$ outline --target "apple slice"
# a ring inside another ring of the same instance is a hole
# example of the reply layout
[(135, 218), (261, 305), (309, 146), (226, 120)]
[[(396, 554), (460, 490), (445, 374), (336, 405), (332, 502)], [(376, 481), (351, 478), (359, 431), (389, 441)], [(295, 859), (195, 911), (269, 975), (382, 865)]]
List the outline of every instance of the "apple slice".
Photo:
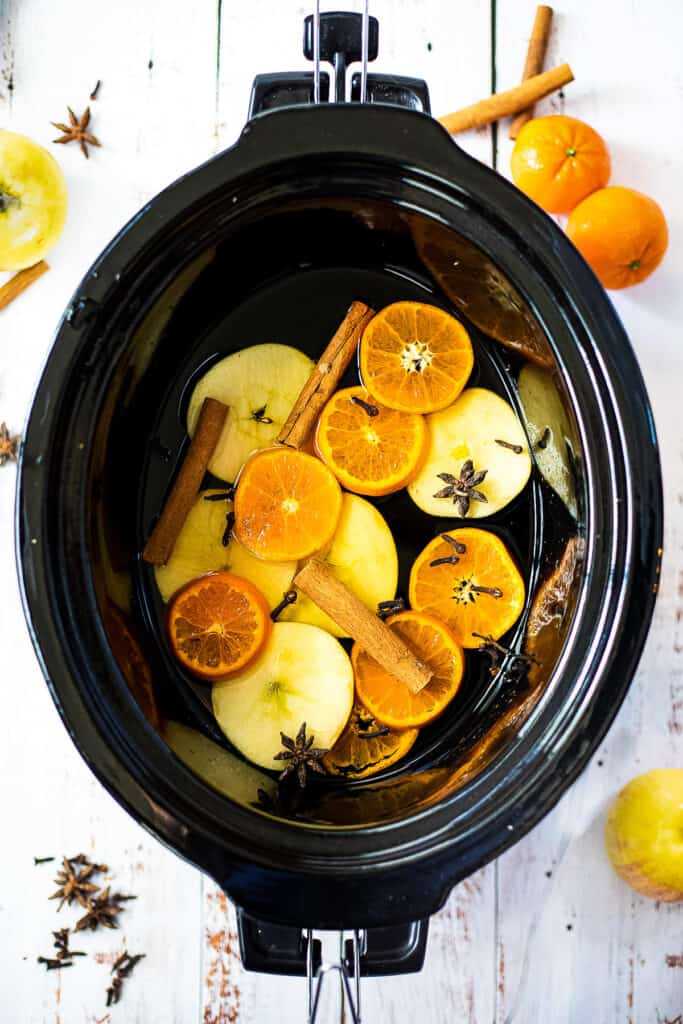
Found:
[(459, 478), (466, 463), (472, 461), (474, 474), (486, 470), (486, 477), (474, 487), (487, 501), (470, 500), (466, 517), (470, 519), (490, 516), (502, 509), (519, 494), (528, 481), (532, 466), (526, 435), (512, 407), (502, 397), (489, 390), (477, 387), (466, 389), (451, 407), (427, 416), (430, 439), (428, 454), (423, 468), (407, 490), (418, 507), (429, 514), (440, 517), (464, 518), (455, 495), (435, 496), (448, 489), (450, 482), (439, 474), (449, 474), (455, 481)]
[[(398, 558), (392, 533), (380, 512), (369, 502), (354, 494), (344, 493), (340, 520), (330, 545), (319, 556), (342, 582), (374, 612), (378, 602), (394, 598), (398, 577)], [(303, 592), (298, 592), (297, 601), (286, 609), (280, 619), (312, 624), (326, 630), (336, 637), (349, 636)]]
[(541, 474), (549, 485), (559, 496), (575, 520), (577, 516), (575, 483), (570, 463), (571, 438), (574, 434), (567, 414), (562, 404), (557, 386), (551, 372), (528, 363), (521, 371), (518, 380), (518, 391), (530, 440), (534, 450), (536, 463)]
[(268, 447), (273, 443), (315, 365), (306, 355), (293, 347), (279, 344), (262, 344), (243, 349), (219, 361), (198, 381), (191, 395), (187, 417), (188, 433), (193, 435), (204, 398), (213, 397), (229, 406), (229, 414), (222, 434), (208, 468), (219, 479), (233, 482), (248, 456), (255, 451)]
[(233, 508), (229, 500), (214, 501), (205, 499), (225, 493), (215, 489), (201, 492), (187, 517), (167, 565), (155, 566), (155, 578), (163, 600), (167, 602), (176, 591), (190, 581), (208, 572), (225, 569), (252, 582), (262, 593), (271, 609), (275, 607), (289, 588), (297, 567), (296, 561), (278, 562), (265, 562), (251, 555), (233, 535), (226, 547), (222, 542), (226, 527), (226, 515)]
[(169, 720), (164, 723), (162, 734), (165, 741), (181, 761), (205, 782), (228, 797), (242, 803), (257, 802), (259, 788), (274, 797), (275, 785), (271, 777), (244, 762), (241, 758), (220, 746), (196, 730), (173, 720)]
[(320, 748), (331, 748), (345, 727), (353, 705), (354, 679), (350, 659), (339, 642), (322, 629), (305, 623), (276, 622), (264, 652), (253, 666), (231, 680), (214, 685), (212, 691), (213, 711), (219, 726), (230, 741), (248, 760), (264, 768), (281, 771), (285, 765), (274, 757), (283, 748), (280, 732), (294, 739), (302, 723), (306, 723), (307, 736), (314, 737), (312, 746)]

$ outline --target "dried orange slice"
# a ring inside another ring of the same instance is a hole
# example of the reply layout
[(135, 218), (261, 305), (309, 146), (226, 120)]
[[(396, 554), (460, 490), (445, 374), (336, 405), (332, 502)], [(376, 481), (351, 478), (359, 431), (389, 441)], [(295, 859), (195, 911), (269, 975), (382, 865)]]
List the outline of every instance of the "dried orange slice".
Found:
[(467, 331), (460, 322), (440, 308), (416, 302), (397, 302), (380, 311), (371, 321), (363, 333), (360, 346), (360, 366), (363, 383), (374, 397), (388, 407), (404, 412), (427, 413), (443, 409), (455, 401), (467, 382), (473, 367), (474, 359), (472, 345)]
[(427, 545), (415, 561), (411, 570), (409, 586), (409, 598), (411, 606), (446, 622), (464, 648), (478, 647), (481, 641), (474, 633), (498, 639), (515, 623), (524, 607), (525, 584), (503, 541), (491, 532), (474, 528), (465, 528), (442, 534)]
[(414, 478), (420, 469), (428, 448), (428, 431), (423, 417), (417, 414), (400, 412), (388, 408), (373, 400), (363, 387), (351, 387), (337, 392), (328, 402), (321, 413), (315, 435), (316, 451), (338, 479), (348, 490), (361, 494), (375, 496), (384, 495), (401, 489)]
[(313, 455), (282, 446), (258, 453), (248, 460), (240, 476), (234, 500), (235, 532), (239, 540), (252, 554), (269, 561), (285, 561), (305, 558), (324, 547), (333, 536), (341, 513), (342, 495), (340, 487), (331, 471)]
[(377, 720), (393, 728), (402, 729), (424, 725), (442, 712), (458, 690), (464, 673), (464, 657), (462, 649), (452, 632), (439, 620), (430, 615), (410, 610), (389, 618), (387, 623), (434, 672), (428, 684), (415, 695), (403, 683), (380, 666), (371, 655), (355, 643), (350, 657), (354, 668), (357, 696)]
[(351, 779), (367, 778), (389, 767), (408, 753), (418, 735), (419, 729), (393, 730), (380, 722), (356, 699), (346, 727), (332, 748), (323, 758), (323, 765), (329, 773)]
[(243, 669), (252, 662), (264, 647), (272, 626), (267, 602), (258, 589), (247, 580), (226, 570), (207, 574), (190, 582), (175, 595), (168, 608), (167, 629), (173, 653), (183, 666), (195, 675), (207, 681), (219, 681)]

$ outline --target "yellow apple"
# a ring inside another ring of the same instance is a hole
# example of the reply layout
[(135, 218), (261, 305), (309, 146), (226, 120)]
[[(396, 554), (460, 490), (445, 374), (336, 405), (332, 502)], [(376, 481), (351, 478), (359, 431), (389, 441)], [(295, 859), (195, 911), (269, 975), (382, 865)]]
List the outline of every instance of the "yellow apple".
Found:
[(58, 164), (48, 151), (26, 136), (0, 129), (0, 271), (15, 271), (31, 266), (41, 260), (58, 240), (64, 227), (67, 207), (67, 191), (65, 179)]
[(683, 900), (683, 768), (651, 770), (634, 778), (621, 790), (611, 806), (606, 825), (606, 845), (609, 858), (618, 875), (640, 894), (662, 901), (673, 902)]
[[(398, 560), (395, 543), (390, 529), (380, 512), (369, 502), (355, 494), (344, 493), (341, 514), (336, 531), (328, 548), (318, 554), (336, 576), (374, 613), (380, 601), (392, 599), (395, 595), (398, 578)], [(326, 630), (337, 638), (349, 635), (302, 592), (298, 592), (297, 602), (285, 609), (280, 618), (284, 620), (307, 623)]]

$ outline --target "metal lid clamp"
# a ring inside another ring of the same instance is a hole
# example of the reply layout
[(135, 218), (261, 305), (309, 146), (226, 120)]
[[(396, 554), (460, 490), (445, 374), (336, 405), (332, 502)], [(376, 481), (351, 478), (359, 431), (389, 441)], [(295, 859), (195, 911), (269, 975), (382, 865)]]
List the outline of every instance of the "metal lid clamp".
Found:
[[(314, 66), (313, 72), (289, 72), (259, 75), (254, 79), (249, 107), (249, 118), (282, 107), (305, 104), (344, 103), (348, 102), (397, 105), (430, 114), (429, 90), (424, 79), (369, 72), (368, 65), (377, 58), (379, 47), (379, 22), (369, 14), (369, 0), (362, 0), (362, 12), (344, 11), (320, 12), (320, 0), (315, 0), (314, 13), (304, 19), (303, 54)], [(330, 77), (321, 64), (333, 65), (334, 73), (334, 92), (331, 100)], [(359, 62), (362, 67), (351, 76), (350, 90), (347, 89), (347, 68)]]

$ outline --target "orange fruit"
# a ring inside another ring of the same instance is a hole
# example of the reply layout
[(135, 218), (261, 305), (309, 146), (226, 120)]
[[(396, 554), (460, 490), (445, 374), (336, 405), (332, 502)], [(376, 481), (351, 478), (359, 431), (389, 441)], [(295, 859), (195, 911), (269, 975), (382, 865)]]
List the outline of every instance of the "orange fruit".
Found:
[(380, 404), (362, 387), (351, 387), (337, 392), (328, 402), (321, 413), (315, 435), (315, 445), (320, 458), (327, 464), (341, 484), (351, 491), (361, 494), (379, 496), (399, 490), (412, 480), (420, 469), (428, 448), (428, 432), (425, 420), (421, 415), (396, 411)]
[(167, 627), (172, 651), (181, 664), (196, 676), (207, 681), (219, 681), (243, 669), (255, 659), (265, 645), (272, 627), (268, 605), (262, 593), (249, 581), (226, 570), (207, 574), (192, 581), (178, 591), (169, 604), (167, 616)]
[(463, 528), (440, 535), (426, 546), (412, 565), (409, 584), (409, 599), (412, 607), (436, 617), (446, 623), (464, 648), (475, 648), (482, 642), (474, 633), (498, 639), (516, 622), (524, 606), (525, 594), (524, 582), (503, 541), (491, 532), (474, 528)]
[(606, 289), (620, 289), (643, 281), (656, 269), (665, 254), (668, 243), (668, 228), (663, 212), (654, 200), (635, 190), (619, 186), (612, 186), (595, 192), (576, 207), (570, 216), (566, 227), (567, 235), (580, 251)]
[(269, 561), (285, 561), (305, 558), (324, 547), (333, 536), (341, 513), (342, 495), (340, 487), (331, 471), (321, 461), (309, 454), (282, 446), (258, 453), (248, 460), (239, 478), (234, 500), (235, 530), (238, 539), (252, 554)]
[(552, 115), (531, 119), (519, 132), (511, 157), (511, 170), (514, 183), (545, 210), (552, 213), (568, 213), (589, 194), (605, 186), (609, 180), (611, 168), (609, 152), (602, 137), (583, 121), (564, 115)]
[(387, 620), (387, 625), (401, 637), (413, 652), (425, 661), (434, 673), (428, 684), (418, 693), (412, 694), (405, 684), (382, 668), (368, 652), (355, 643), (350, 653), (355, 675), (357, 695), (362, 703), (378, 721), (396, 729), (422, 726), (434, 719), (444, 710), (459, 688), (464, 672), (464, 657), (462, 649), (452, 632), (442, 622), (430, 615), (411, 610), (399, 613)]
[(352, 779), (366, 778), (392, 765), (407, 753), (413, 745), (418, 735), (418, 729), (393, 730), (380, 722), (356, 699), (346, 727), (332, 748), (323, 758), (323, 765), (330, 774)]
[(397, 302), (380, 311), (369, 323), (362, 336), (359, 351), (362, 382), (374, 398), (389, 408), (404, 412), (427, 413), (445, 408), (457, 398), (469, 378), (474, 362), (472, 345), (467, 331), (460, 322), (440, 308), (418, 302)]

